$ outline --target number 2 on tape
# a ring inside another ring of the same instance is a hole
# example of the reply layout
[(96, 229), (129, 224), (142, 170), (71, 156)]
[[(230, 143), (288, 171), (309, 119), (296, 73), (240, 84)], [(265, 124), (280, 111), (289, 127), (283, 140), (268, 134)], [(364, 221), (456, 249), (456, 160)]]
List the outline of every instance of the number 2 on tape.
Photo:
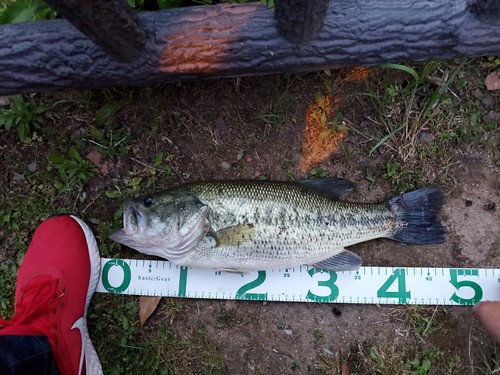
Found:
[(240, 287), (236, 293), (236, 299), (261, 300), (267, 300), (268, 293), (247, 293), (252, 289), (257, 287), (263, 284), (266, 278), (266, 271), (258, 271), (258, 275), (256, 279)]

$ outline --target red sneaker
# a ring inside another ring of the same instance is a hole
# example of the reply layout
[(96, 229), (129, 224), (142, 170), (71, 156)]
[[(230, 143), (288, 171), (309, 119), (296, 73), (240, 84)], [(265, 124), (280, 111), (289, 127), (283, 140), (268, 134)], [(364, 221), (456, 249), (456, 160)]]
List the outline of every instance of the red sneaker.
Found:
[(15, 309), (13, 318), (9, 321), (0, 319), (0, 335), (42, 335), (48, 337), (60, 373), (64, 375), (86, 374), (103, 374), (100, 362), (88, 334), (86, 317), (89, 303), (97, 285), (100, 271), (100, 258), (96, 241), (89, 227), (77, 217), (65, 215), (51, 217), (43, 222), (36, 231), (18, 272), (15, 295)]

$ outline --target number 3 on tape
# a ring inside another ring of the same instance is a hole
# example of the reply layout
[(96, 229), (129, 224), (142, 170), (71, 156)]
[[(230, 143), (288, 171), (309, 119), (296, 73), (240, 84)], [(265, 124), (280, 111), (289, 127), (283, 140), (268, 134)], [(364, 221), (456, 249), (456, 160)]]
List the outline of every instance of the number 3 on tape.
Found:
[(336, 300), (339, 294), (339, 290), (335, 283), (337, 280), (337, 274), (333, 271), (324, 271), (320, 269), (312, 268), (308, 270), (308, 274), (312, 277), (318, 273), (325, 273), (329, 275), (329, 279), (322, 281), (318, 281), (318, 286), (326, 287), (330, 290), (330, 294), (326, 296), (320, 296), (316, 295), (309, 290), (306, 296), (307, 299), (317, 302), (331, 302)]

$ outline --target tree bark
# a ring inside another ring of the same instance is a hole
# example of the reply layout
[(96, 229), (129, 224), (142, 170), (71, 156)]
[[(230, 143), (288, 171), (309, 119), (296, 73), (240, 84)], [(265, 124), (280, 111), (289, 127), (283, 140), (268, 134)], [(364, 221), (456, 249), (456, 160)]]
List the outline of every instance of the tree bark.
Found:
[(498, 0), (436, 0), (429, 2), (414, 0), (334, 0), (329, 6), (324, 26), (315, 38), (304, 46), (289, 42), (278, 34), (272, 10), (258, 3), (220, 5), (195, 7), (139, 14), (140, 23), (147, 32), (144, 53), (128, 63), (113, 60), (65, 20), (45, 21), (1, 26), (0, 31), (0, 94), (7, 94), (116, 86), (142, 85), (193, 79), (255, 75), (289, 71), (306, 71), (357, 65), (373, 65), (387, 62), (454, 58), (488, 55), (500, 55), (500, 18), (490, 16), (498, 13)]
[(318, 33), (321, 29), (324, 23), (328, 8), (329, 0), (276, 0), (274, 9), (278, 32), (289, 41), (299, 44), (303, 44), (315, 38)]
[(97, 45), (113, 57), (121, 61), (127, 62), (131, 61), (144, 51), (146, 32), (141, 26), (139, 18), (136, 13), (128, 4), (125, 0), (46, 0), (47, 3)]

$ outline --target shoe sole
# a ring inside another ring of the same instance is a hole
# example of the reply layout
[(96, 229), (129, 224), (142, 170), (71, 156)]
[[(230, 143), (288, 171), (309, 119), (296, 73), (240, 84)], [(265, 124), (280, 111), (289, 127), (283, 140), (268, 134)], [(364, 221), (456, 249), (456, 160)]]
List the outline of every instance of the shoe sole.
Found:
[[(85, 356), (86, 374), (89, 375), (99, 375), (103, 373), (100, 361), (88, 333), (87, 322), (87, 313), (90, 301), (96, 289), (99, 280), (100, 272), (100, 256), (96, 240), (91, 230), (86, 223), (74, 215), (70, 215), (80, 226), (85, 235), (89, 256), (91, 273), (87, 293), (83, 319), (78, 320), (73, 327), (80, 329), (82, 337), (82, 350)], [(80, 368), (82, 368), (83, 358), (81, 358)]]

